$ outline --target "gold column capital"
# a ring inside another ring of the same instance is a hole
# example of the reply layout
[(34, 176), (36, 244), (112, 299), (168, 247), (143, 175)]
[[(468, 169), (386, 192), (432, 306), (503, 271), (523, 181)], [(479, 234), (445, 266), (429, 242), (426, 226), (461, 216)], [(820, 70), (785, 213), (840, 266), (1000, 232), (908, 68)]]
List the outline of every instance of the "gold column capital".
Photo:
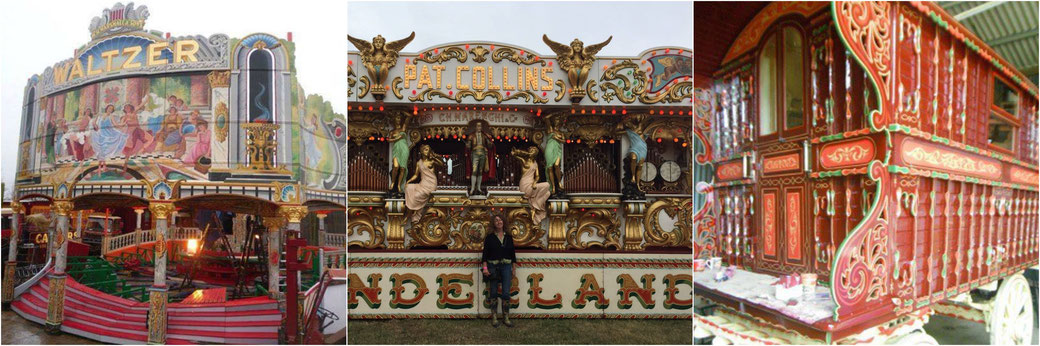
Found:
[(55, 215), (60, 216), (68, 216), (69, 212), (73, 210), (73, 203), (68, 200), (55, 200), (52, 204), (51, 209)]
[(281, 216), (274, 216), (270, 217), (263, 217), (262, 220), (263, 225), (268, 228), (269, 231), (276, 231), (281, 228), (285, 226), (286, 222), (285, 218)]
[(11, 208), (13, 213), (18, 214), (24, 214), (25, 210), (25, 209), (24, 205), (18, 202), (13, 202), (10, 204), (10, 208)]
[(283, 217), (291, 223), (299, 223), (304, 216), (308, 213), (308, 207), (301, 205), (280, 205), (278, 211), (278, 215)]
[(151, 201), (148, 207), (154, 218), (164, 220), (168, 218), (170, 214), (172, 214), (175, 209), (172, 202)]

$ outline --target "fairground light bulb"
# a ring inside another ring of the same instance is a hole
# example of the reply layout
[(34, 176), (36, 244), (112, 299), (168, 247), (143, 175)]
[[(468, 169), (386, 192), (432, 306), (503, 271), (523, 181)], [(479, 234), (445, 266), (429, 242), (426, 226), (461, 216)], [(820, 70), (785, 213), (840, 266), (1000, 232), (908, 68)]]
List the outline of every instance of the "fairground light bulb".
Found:
[(198, 240), (196, 239), (188, 239), (187, 244), (187, 253), (191, 255), (196, 253), (198, 249)]

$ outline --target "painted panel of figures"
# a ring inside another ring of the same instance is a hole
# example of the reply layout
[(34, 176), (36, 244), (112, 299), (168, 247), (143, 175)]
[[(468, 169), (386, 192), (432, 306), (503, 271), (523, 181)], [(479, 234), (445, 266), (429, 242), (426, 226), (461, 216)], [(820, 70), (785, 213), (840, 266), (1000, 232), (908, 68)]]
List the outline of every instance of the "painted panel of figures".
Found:
[[(155, 171), (164, 177), (175, 179), (201, 178), (211, 162), (211, 91), (206, 74), (187, 74), (161, 77), (139, 77), (113, 80), (92, 84), (76, 89), (41, 98), (36, 150), (43, 168), (68, 168), (72, 163), (97, 162), (100, 169), (87, 180), (124, 180), (140, 178), (141, 173), (130, 173), (136, 166), (147, 164), (138, 160), (157, 160), (174, 167)], [(108, 164), (122, 168), (122, 172), (105, 168)]]

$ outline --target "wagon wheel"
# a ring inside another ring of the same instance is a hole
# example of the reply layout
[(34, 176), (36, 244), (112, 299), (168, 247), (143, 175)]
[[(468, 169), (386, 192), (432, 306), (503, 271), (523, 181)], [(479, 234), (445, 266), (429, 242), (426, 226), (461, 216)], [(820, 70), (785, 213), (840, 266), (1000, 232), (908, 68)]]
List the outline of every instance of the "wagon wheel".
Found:
[(902, 345), (938, 345), (937, 341), (923, 330), (917, 330), (898, 338), (895, 342), (888, 342), (889, 344)]
[(998, 291), (989, 321), (991, 344), (1007, 345), (1011, 344), (1020, 345), (1031, 342), (1033, 334), (1033, 310), (1032, 299), (1029, 284), (1023, 275), (1019, 273), (1011, 276), (1002, 283)]

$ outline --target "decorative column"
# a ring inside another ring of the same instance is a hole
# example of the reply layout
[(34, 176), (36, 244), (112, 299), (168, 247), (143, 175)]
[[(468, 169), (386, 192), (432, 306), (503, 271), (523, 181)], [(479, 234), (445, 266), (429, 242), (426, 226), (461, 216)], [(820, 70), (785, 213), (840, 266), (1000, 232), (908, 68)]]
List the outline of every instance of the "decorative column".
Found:
[(628, 251), (639, 251), (643, 250), (642, 239), (643, 234), (642, 221), (645, 216), (645, 201), (624, 201), (624, 207), (626, 220), (625, 225), (625, 229), (623, 245), (623, 250)]
[(387, 250), (403, 250), (405, 247), (405, 233), (404, 229), (405, 217), (405, 204), (403, 199), (385, 199), (385, 209), (388, 215), (387, 240)]
[(316, 212), (316, 216), (318, 219), (318, 223), (319, 229), (317, 242), (319, 246), (326, 246), (326, 236), (325, 219), (328, 215), (328, 211), (322, 211), (320, 212)]
[(300, 293), (299, 269), (307, 267), (305, 263), (298, 263), (297, 245), (305, 245), (305, 241), (301, 240), (300, 235), (300, 221), (307, 213), (307, 207), (300, 205), (281, 205), (278, 210), (278, 214), (287, 220), (287, 235), (286, 239), (287, 243), (292, 243), (287, 254), (286, 263), (286, 284), (287, 288), (286, 303), (287, 307), (286, 316), (297, 316), (297, 323), (296, 328), (287, 328), (286, 333), (287, 339), (287, 343), (292, 344), (297, 342), (298, 335), (299, 331), (303, 331), (303, 310), (304, 295)]
[(133, 209), (136, 215), (136, 226), (135, 231), (141, 231), (142, 229), (142, 216), (146, 208), (142, 207), (134, 207)]
[(281, 300), (280, 290), (278, 285), (279, 277), (279, 267), (281, 251), (281, 241), (280, 230), (285, 224), (285, 218), (278, 216), (272, 216), (268, 217), (263, 217), (262, 221), (264, 225), (268, 230), (268, 272), (269, 276), (268, 283), (268, 291), (271, 298), (277, 300)]
[(50, 334), (61, 334), (60, 328), (64, 317), (64, 293), (65, 289), (67, 244), (66, 239), (69, 227), (68, 214), (73, 208), (73, 204), (67, 200), (55, 200), (50, 208), (57, 219), (57, 224), (49, 239), (56, 256), (54, 264), (54, 271), (48, 277), (49, 281), (48, 308), (45, 330)]
[(12, 210), (12, 233), (10, 240), (8, 257), (4, 267), (4, 271), (2, 291), (2, 301), (4, 310), (6, 310), (13, 299), (14, 287), (14, 280), (16, 265), (20, 233), (21, 232), (20, 225), (21, 216), (24, 212), (25, 208), (21, 203), (16, 202), (12, 202), (10, 206)]
[(166, 269), (167, 251), (166, 240), (168, 225), (167, 220), (174, 211), (173, 203), (169, 201), (150, 201), (149, 210), (155, 223), (155, 228), (154, 269), (153, 284), (149, 289), (148, 344), (164, 344), (166, 340), (168, 288), (166, 284)]
[(548, 232), (548, 250), (553, 251), (561, 251), (566, 249), (566, 233), (565, 220), (569, 207), (569, 200), (563, 199), (554, 199), (548, 201), (549, 205), (550, 221)]
[(76, 239), (82, 239), (83, 214), (85, 212), (82, 210), (78, 210), (77, 213), (76, 227), (76, 231), (75, 235)]

